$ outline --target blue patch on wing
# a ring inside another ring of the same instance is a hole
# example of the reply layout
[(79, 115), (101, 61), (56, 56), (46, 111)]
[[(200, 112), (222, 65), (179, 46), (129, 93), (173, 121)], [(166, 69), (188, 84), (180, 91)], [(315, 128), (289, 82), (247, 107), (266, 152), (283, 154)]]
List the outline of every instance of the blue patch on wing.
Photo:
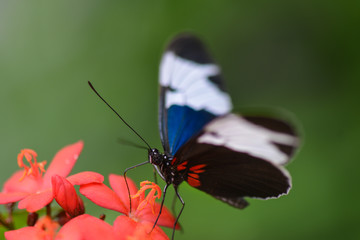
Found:
[(170, 154), (174, 155), (182, 145), (186, 143), (191, 137), (199, 132), (205, 125), (216, 117), (216, 116), (204, 110), (197, 111), (187, 106), (172, 105), (167, 111), (167, 117), (168, 137), (170, 152)]

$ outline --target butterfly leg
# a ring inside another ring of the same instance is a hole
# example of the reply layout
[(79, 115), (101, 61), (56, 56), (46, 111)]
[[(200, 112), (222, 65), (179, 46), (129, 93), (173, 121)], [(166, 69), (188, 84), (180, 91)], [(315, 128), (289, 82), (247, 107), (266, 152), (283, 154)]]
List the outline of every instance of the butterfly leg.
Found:
[(125, 170), (123, 176), (124, 174), (124, 179), (127, 187), (129, 199), (129, 204), (130, 214), (131, 212), (132, 207), (131, 204), (131, 200), (130, 191), (127, 180), (126, 175), (128, 171), (140, 166), (144, 165), (150, 162), (148, 161), (141, 163), (133, 166), (126, 169)]
[(178, 192), (178, 186), (176, 185), (174, 185), (174, 188), (176, 195), (180, 201), (182, 205), (182, 206), (180, 210), (179, 214), (178, 214), (173, 227), (172, 240), (174, 239), (175, 229), (181, 214), (185, 206), (185, 203), (182, 198)]
[(152, 230), (154, 229), (158, 221), (162, 211), (165, 199), (167, 189), (169, 185), (170, 184), (166, 184), (163, 191), (163, 196), (159, 212), (157, 217), (154, 223)]
[(157, 172), (155, 167), (153, 167), (154, 178), (154, 182), (157, 184), (158, 184), (157, 181)]
[[(175, 207), (176, 205), (176, 201), (178, 198), (179, 197), (175, 194), (174, 194), (172, 202), (172, 208), (171, 208), (173, 216), (177, 216)], [(183, 228), (182, 228), (180, 223), (178, 223), (176, 224), (180, 226), (180, 230), (183, 234)]]
[(177, 197), (177, 195), (175, 194), (172, 201), (172, 208), (171, 206), (172, 214), (175, 216), (176, 215), (175, 208)]

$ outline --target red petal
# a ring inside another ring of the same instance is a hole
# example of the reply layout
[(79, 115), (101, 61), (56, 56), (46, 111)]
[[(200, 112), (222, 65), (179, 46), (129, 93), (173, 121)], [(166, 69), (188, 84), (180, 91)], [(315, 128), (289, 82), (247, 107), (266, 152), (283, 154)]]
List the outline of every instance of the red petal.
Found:
[(111, 240), (115, 240), (115, 236), (114, 231), (111, 225), (99, 219), (89, 215), (83, 214), (71, 220), (63, 226), (57, 235), (56, 240), (97, 240), (102, 239)]
[(86, 172), (81, 172), (67, 177), (67, 180), (73, 184), (74, 185), (79, 185), (91, 183), (102, 183), (104, 180), (104, 176), (98, 173), (89, 171), (84, 171)]
[[(128, 209), (129, 207), (129, 195), (125, 180), (123, 176), (113, 174), (109, 174), (109, 182), (111, 187)], [(138, 190), (135, 184), (131, 179), (127, 177), (127, 180), (130, 191), (130, 195), (134, 195), (136, 194)], [(139, 198), (137, 198), (131, 200), (132, 207), (132, 211), (136, 209), (139, 203)]]
[(69, 145), (63, 148), (56, 154), (48, 168), (44, 176), (44, 184), (43, 188), (46, 188), (51, 187), (51, 177), (55, 174), (65, 177), (70, 173), (83, 148), (83, 143), (84, 142), (80, 141), (74, 144), (70, 145)]
[[(149, 206), (140, 211), (138, 211), (137, 217), (143, 221), (148, 221), (154, 223), (158, 215), (160, 209), (160, 205), (159, 203), (155, 203), (154, 211), (155, 213), (154, 215), (150, 206)], [(163, 207), (162, 212), (158, 221), (157, 224), (158, 225), (166, 227), (173, 228), (173, 226), (175, 222), (175, 218), (168, 209), (164, 206)], [(177, 223), (176, 229), (180, 229), (180, 225), (178, 224)]]
[(153, 224), (149, 222), (137, 222), (128, 217), (124, 216), (120, 216), (115, 220), (114, 225), (114, 229), (117, 235), (117, 239), (120, 240), (132, 239), (147, 240), (169, 240), (168, 236), (164, 233), (162, 229), (157, 226), (153, 229), (152, 230)]
[(84, 206), (82, 201), (78, 196), (75, 189), (72, 184), (63, 177), (56, 175), (52, 177), (53, 195), (58, 204), (72, 217), (75, 217), (84, 213), (85, 211)]
[(167, 236), (161, 228), (157, 226), (153, 229), (153, 223), (149, 222), (141, 222), (138, 226), (134, 235), (135, 238), (140, 240), (140, 239), (159, 240), (169, 240), (168, 236)]
[(46, 240), (46, 237), (41, 229), (34, 227), (26, 227), (19, 229), (5, 232), (4, 234), (6, 239), (9, 240)]
[(115, 193), (115, 192), (105, 185), (101, 183), (89, 183), (91, 184), (81, 185), (80, 188), (79, 192), (96, 204), (102, 207), (120, 212), (126, 214), (128, 214), (128, 210), (125, 206), (123, 202), (121, 200)]
[(19, 201), (23, 199), (27, 196), (29, 195), (29, 193), (15, 192), (11, 193), (0, 193), (0, 204), (4, 204), (11, 203)]
[(33, 178), (31, 176), (27, 177), (26, 177), (21, 181), (19, 181), (22, 176), (23, 176), (23, 172), (24, 171), (20, 170), (16, 172), (5, 182), (2, 193), (3, 192), (9, 193), (12, 192), (21, 192), (32, 193), (37, 191), (41, 188), (42, 182), (37, 181)]
[(122, 216), (118, 216), (114, 222), (113, 227), (118, 240), (124, 240), (128, 239), (128, 236), (131, 236), (134, 232), (138, 223), (127, 216), (121, 215)]
[(20, 209), (25, 209), (29, 212), (34, 212), (39, 210), (44, 207), (48, 204), (53, 200), (53, 196), (52, 189), (50, 188), (40, 192), (29, 195), (25, 198), (19, 202), (18, 207)]

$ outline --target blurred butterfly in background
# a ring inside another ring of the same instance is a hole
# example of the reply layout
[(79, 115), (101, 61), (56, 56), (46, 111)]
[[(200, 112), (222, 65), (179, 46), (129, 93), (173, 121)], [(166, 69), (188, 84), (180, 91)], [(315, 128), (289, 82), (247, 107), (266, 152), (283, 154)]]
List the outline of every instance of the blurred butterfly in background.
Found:
[(163, 205), (168, 186), (173, 185), (176, 194), (183, 205), (177, 217), (177, 223), (185, 204), (178, 191), (178, 187), (184, 180), (191, 186), (205, 192), (218, 199), (234, 207), (241, 209), (245, 208), (248, 204), (244, 197), (248, 197), (264, 199), (276, 198), (288, 193), (291, 187), (291, 177), (283, 165), (289, 162), (299, 144), (299, 140), (293, 127), (284, 121), (272, 118), (259, 116), (246, 116), (230, 113), (232, 109), (231, 99), (225, 88), (219, 67), (212, 59), (199, 39), (192, 35), (183, 34), (174, 38), (167, 47), (162, 57), (159, 76), (160, 88), (159, 113), (159, 127), (164, 153), (150, 146), (147, 142), (120, 117), (148, 146), (148, 161), (127, 169), (125, 173), (135, 167), (150, 163), (155, 167), (158, 173), (165, 182), (164, 193), (162, 203)]

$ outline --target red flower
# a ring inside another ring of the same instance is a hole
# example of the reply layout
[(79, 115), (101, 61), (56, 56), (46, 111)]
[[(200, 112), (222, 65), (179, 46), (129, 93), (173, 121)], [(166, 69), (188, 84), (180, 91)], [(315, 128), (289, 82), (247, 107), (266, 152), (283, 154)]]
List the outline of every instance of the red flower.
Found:
[(38, 221), (38, 223), (33, 227), (25, 227), (17, 230), (9, 231), (5, 232), (5, 238), (8, 240), (49, 240), (53, 239), (58, 240), (84, 240), (82, 239), (91, 240), (105, 239), (108, 240), (116, 240), (115, 235), (113, 227), (109, 224), (99, 219), (89, 215), (84, 214), (72, 219), (62, 227), (56, 235), (56, 231), (59, 226), (58, 224), (50, 219), (50, 217), (46, 216)]
[(56, 175), (52, 177), (53, 194), (54, 198), (57, 202), (72, 218), (85, 213), (84, 205), (82, 199), (78, 196), (74, 187), (66, 178)]
[[(83, 142), (81, 141), (65, 147), (57, 153), (46, 172), (44, 168), (46, 162), (37, 163), (37, 155), (33, 150), (27, 149), (22, 150), (18, 157), (18, 165), (24, 169), (24, 171), (18, 171), (15, 173), (6, 181), (0, 194), (0, 204), (13, 203), (19, 201), (18, 207), (21, 209), (25, 209), (30, 212), (34, 212), (42, 208), (48, 204), (53, 200), (53, 193), (51, 183), (52, 176), (57, 175), (65, 177), (69, 174), (81, 152), (83, 147)], [(99, 183), (103, 181), (103, 176), (97, 173), (91, 172), (82, 172), (66, 178), (67, 180), (73, 184), (84, 184), (93, 182), (97, 182)], [(29, 164), (29, 167), (24, 164), (23, 159), (24, 157)]]
[(62, 227), (56, 236), (55, 240), (100, 240), (98, 239), (114, 240), (116, 239), (114, 230), (112, 226), (104, 221), (92, 216), (85, 214), (83, 214), (71, 220)]
[(114, 230), (117, 236), (117, 240), (167, 240), (169, 239), (162, 229), (156, 226), (153, 230), (153, 223), (147, 221), (141, 222), (137, 222), (129, 217), (122, 215), (123, 216), (118, 216), (114, 223)]
[[(130, 209), (129, 196), (124, 177), (112, 174), (109, 177), (110, 184), (113, 190), (101, 183), (92, 183), (80, 186), (80, 192), (85, 196), (96, 204), (102, 207), (120, 212), (126, 215), (117, 218), (114, 223), (115, 232), (120, 233), (124, 240), (126, 236), (135, 237), (135, 239), (142, 239), (136, 237), (146, 233), (146, 237), (150, 239), (167, 239), (167, 237), (157, 225), (151, 232), (151, 230), (160, 210), (160, 204), (155, 202), (155, 198), (161, 198), (161, 189), (155, 184), (147, 181), (142, 183), (140, 191), (138, 191), (136, 186), (129, 178), (128, 181), (130, 192), (132, 198), (131, 203), (131, 212)], [(158, 225), (172, 228), (174, 224), (175, 219), (167, 208), (163, 207), (161, 216), (158, 221)], [(150, 189), (150, 191), (145, 198), (145, 190)], [(126, 234), (122, 234), (125, 230)], [(177, 224), (177, 229), (180, 227)]]
[(50, 240), (54, 237), (56, 232), (59, 227), (59, 224), (51, 219), (48, 215), (38, 220), (35, 226), (30, 227), (26, 227), (15, 230), (5, 232), (5, 238), (8, 240)]

